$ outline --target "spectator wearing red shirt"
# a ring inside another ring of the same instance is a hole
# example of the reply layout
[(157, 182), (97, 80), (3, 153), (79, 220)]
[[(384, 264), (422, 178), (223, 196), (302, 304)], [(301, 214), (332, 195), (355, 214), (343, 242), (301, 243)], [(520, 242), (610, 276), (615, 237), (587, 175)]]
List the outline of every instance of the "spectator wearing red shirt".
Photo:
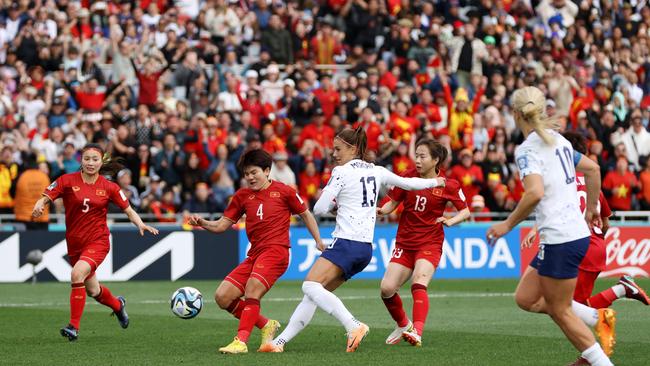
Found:
[(334, 115), (336, 111), (340, 104), (341, 100), (340, 95), (336, 90), (335, 86), (331, 82), (331, 75), (325, 73), (321, 78), (321, 84), (320, 88), (315, 90), (314, 94), (319, 101), (323, 112), (327, 121)]
[(621, 156), (617, 161), (615, 170), (610, 172), (606, 175), (602, 185), (602, 189), (612, 210), (631, 210), (632, 206), (632, 194), (639, 192), (639, 184), (635, 175), (629, 171), (627, 158)]
[(377, 64), (378, 73), (380, 78), (379, 83), (381, 86), (385, 86), (392, 92), (394, 92), (397, 86), (397, 82), (398, 80), (396, 76), (390, 71), (385, 61), (379, 60)]
[(342, 47), (339, 41), (332, 33), (332, 25), (327, 21), (322, 21), (322, 27), (311, 40), (311, 47), (313, 55), (313, 59), (316, 64), (330, 65), (335, 64), (334, 56), (340, 54), (342, 50)]
[[(473, 214), (483, 214), (490, 213), (490, 209), (485, 206), (485, 199), (480, 195), (476, 195), (472, 198), (470, 207)], [(474, 219), (475, 222), (487, 222), (491, 221), (491, 218), (486, 216), (475, 216)]]
[(243, 111), (248, 111), (251, 115), (251, 126), (257, 130), (259, 130), (261, 126), (261, 120), (266, 114), (266, 110), (263, 104), (261, 103), (259, 93), (257, 90), (249, 88), (246, 93), (246, 99), (242, 98), (240, 93), (237, 93), (237, 98), (238, 96)]
[(271, 123), (268, 123), (263, 126), (262, 132), (264, 141), (263, 145), (263, 149), (270, 154), (274, 154), (280, 152), (286, 152), (286, 147), (285, 142), (275, 134), (274, 128)]
[(324, 110), (318, 108), (315, 113), (315, 116), (312, 123), (305, 126), (301, 132), (299, 146), (301, 147), (306, 139), (311, 139), (323, 149), (325, 150), (325, 155), (327, 155), (329, 150), (333, 148), (334, 130), (325, 123), (325, 119)]
[(377, 152), (379, 150), (379, 146), (385, 141), (385, 136), (383, 136), (383, 132), (382, 128), (375, 120), (375, 116), (373, 110), (369, 107), (365, 107), (361, 114), (361, 120), (352, 126), (353, 129), (357, 128), (361, 124), (366, 132), (367, 140), (367, 149)]
[(407, 172), (416, 168), (414, 162), (409, 155), (409, 149), (407, 143), (401, 143), (398, 147), (395, 155), (392, 162), (392, 169), (394, 173), (401, 176)]
[(150, 107), (154, 106), (158, 102), (159, 86), (159, 81), (162, 75), (169, 67), (169, 66), (162, 55), (152, 55), (143, 64), (139, 64), (134, 60), (132, 58), (132, 64), (139, 82), (138, 104), (144, 104)]
[(433, 95), (429, 89), (424, 89), (420, 95), (420, 102), (412, 107), (409, 113), (409, 117), (417, 118), (421, 115), (426, 116), (426, 121), (433, 123), (437, 123), (441, 121), (441, 117), (438, 105), (434, 103)]
[(317, 172), (315, 163), (312, 161), (307, 162), (304, 170), (300, 173), (299, 178), (299, 193), (304, 201), (309, 202), (310, 207), (317, 200), (320, 195), (321, 187), (321, 175)]
[(177, 209), (174, 203), (174, 198), (175, 194), (171, 186), (169, 186), (164, 188), (161, 200), (157, 200), (151, 203), (150, 208), (151, 211), (159, 222), (176, 222), (175, 214), (177, 213)]
[(391, 114), (390, 120), (386, 127), (391, 133), (392, 138), (400, 142), (409, 143), (420, 127), (420, 122), (416, 119), (408, 116), (408, 105), (402, 101), (398, 101), (395, 106), (395, 112)]
[(461, 188), (467, 197), (467, 200), (471, 202), (472, 198), (479, 193), (484, 182), (484, 176), (481, 167), (473, 163), (472, 152), (467, 149), (462, 149), (459, 154), (460, 164), (457, 164), (452, 167), (449, 174), (449, 178), (456, 180), (461, 183)]
[(125, 88), (126, 84), (123, 82), (114, 85), (105, 91), (101, 91), (97, 79), (92, 77), (76, 88), (70, 90), (73, 97), (77, 102), (80, 109), (82, 109), (86, 112), (99, 112), (103, 107), (108, 97), (119, 92)]

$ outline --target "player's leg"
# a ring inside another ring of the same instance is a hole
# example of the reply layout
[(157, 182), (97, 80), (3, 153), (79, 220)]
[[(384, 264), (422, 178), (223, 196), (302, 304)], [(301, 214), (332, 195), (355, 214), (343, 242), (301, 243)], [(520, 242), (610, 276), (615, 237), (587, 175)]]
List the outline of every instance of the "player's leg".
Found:
[[(232, 314), (235, 318), (240, 319), (245, 304), (241, 297), (244, 295), (246, 284), (251, 274), (254, 263), (254, 259), (247, 258), (239, 265), (228, 274), (218, 287), (215, 293), (215, 301), (220, 308)], [(255, 324), (256, 327), (262, 329), (269, 320), (260, 314)]]
[(587, 271), (579, 269), (576, 283), (576, 287), (573, 296), (573, 300), (579, 303), (591, 306), (591, 305), (588, 301), (593, 291), (594, 285), (599, 273), (591, 271)]
[(632, 277), (626, 275), (621, 277), (617, 283), (617, 284), (589, 298), (588, 303), (593, 307), (598, 309), (609, 307), (616, 300), (624, 297), (636, 300), (646, 305), (650, 305), (650, 299), (644, 290), (636, 283)]
[(61, 329), (61, 335), (68, 338), (71, 341), (77, 340), (78, 335), (78, 331), (86, 300), (86, 291), (84, 282), (93, 269), (91, 267), (87, 261), (77, 259), (73, 261), (73, 268), (71, 274), (70, 310), (70, 318), (69, 325)]
[(546, 313), (546, 305), (543, 297), (541, 288), (540, 277), (536, 268), (530, 266), (526, 268), (519, 282), (515, 292), (515, 302), (521, 309), (529, 312), (540, 313)]
[(247, 343), (251, 332), (260, 315), (260, 300), (266, 293), (268, 289), (259, 279), (252, 277), (247, 281), (244, 296), (244, 306), (242, 310), (238, 329), (237, 338), (242, 342)]
[(612, 364), (602, 348), (596, 341), (593, 335), (589, 329), (572, 310), (572, 296), (575, 289), (576, 278), (562, 279), (558, 279), (545, 276), (540, 276), (540, 283), (543, 295), (546, 301), (546, 311), (561, 329), (565, 335), (574, 346), (591, 365), (600, 366), (608, 366)]
[(129, 322), (129, 318), (126, 309), (126, 299), (121, 296), (115, 297), (107, 287), (103, 285), (98, 281), (94, 272), (85, 280), (86, 292), (87, 294), (92, 297), (99, 303), (104, 305), (112, 309), (114, 314), (117, 318), (118, 322), (123, 329), (128, 328)]
[(427, 290), (428, 285), (435, 271), (435, 264), (428, 258), (419, 258), (416, 262), (412, 277), (412, 284), (411, 288), (413, 299), (413, 323), (415, 332), (404, 332), (403, 337), (406, 341), (415, 346), (421, 346), (421, 338), (429, 309), (429, 302)]
[(400, 288), (408, 279), (412, 273), (412, 269), (401, 263), (396, 262), (392, 259), (397, 255), (401, 256), (407, 256), (404, 251), (396, 249), (393, 253), (393, 257), (388, 265), (380, 286), (382, 299), (390, 315), (396, 323), (396, 327), (394, 331), (390, 333), (386, 340), (386, 344), (396, 344), (400, 342), (402, 338), (402, 333), (412, 328), (412, 324), (408, 318), (403, 308), (403, 304), (398, 292)]

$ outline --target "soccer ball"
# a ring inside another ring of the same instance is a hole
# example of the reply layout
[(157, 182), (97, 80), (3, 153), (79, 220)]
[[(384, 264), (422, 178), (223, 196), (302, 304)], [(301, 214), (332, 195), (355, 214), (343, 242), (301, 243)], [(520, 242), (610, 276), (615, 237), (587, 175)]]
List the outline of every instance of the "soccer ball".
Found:
[(182, 287), (174, 292), (171, 298), (171, 311), (177, 316), (183, 319), (190, 319), (196, 317), (201, 311), (203, 304), (202, 294), (196, 289), (192, 287)]

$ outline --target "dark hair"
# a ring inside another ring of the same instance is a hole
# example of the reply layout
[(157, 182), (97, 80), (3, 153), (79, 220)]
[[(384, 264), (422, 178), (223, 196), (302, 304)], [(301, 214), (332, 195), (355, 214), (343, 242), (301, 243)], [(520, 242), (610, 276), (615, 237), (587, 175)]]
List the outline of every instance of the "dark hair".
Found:
[(335, 137), (341, 139), (345, 143), (349, 145), (357, 148), (357, 157), (363, 160), (366, 160), (367, 146), (367, 137), (365, 131), (361, 125), (360, 125), (355, 129), (346, 128)]
[(260, 149), (254, 149), (248, 151), (242, 155), (238, 162), (237, 166), (239, 170), (243, 173), (245, 168), (251, 166), (255, 166), (259, 167), (263, 170), (271, 168), (272, 164), (272, 157), (269, 153), (264, 150)]
[(122, 158), (112, 158), (110, 154), (106, 152), (99, 144), (94, 143), (90, 143), (85, 145), (81, 150), (82, 156), (86, 151), (91, 149), (96, 150), (100, 153), (102, 161), (102, 165), (99, 172), (100, 175), (107, 177), (111, 180), (115, 181), (118, 172), (124, 169), (123, 160)]
[(438, 162), (435, 167), (435, 168), (438, 173), (441, 165), (445, 162), (447, 158), (449, 153), (446, 147), (437, 141), (429, 138), (424, 138), (417, 141), (416, 145), (416, 149), (420, 146), (426, 146), (428, 149), (432, 159), (438, 158)]
[(584, 155), (587, 154), (587, 146), (585, 137), (577, 132), (567, 131), (562, 134), (564, 138), (568, 140), (572, 145), (574, 150), (579, 152)]

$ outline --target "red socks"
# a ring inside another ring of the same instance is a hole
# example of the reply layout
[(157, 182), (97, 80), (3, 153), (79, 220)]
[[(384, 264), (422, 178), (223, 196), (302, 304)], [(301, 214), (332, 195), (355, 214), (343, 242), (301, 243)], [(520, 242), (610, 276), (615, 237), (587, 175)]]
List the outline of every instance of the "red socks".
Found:
[(79, 283), (71, 283), (70, 304), (70, 324), (77, 329), (79, 329), (81, 319), (85, 305), (86, 299), (86, 293), (85, 286), (83, 282)]
[(597, 309), (606, 308), (610, 307), (614, 301), (618, 299), (618, 297), (612, 288), (603, 291), (593, 296), (587, 300), (587, 304), (592, 307)]
[(100, 294), (94, 297), (96, 301), (102, 304), (111, 308), (114, 312), (118, 312), (121, 307), (121, 302), (115, 297), (112, 294), (108, 288), (100, 284)]
[(427, 287), (423, 285), (419, 284), (414, 284), (411, 286), (411, 290), (413, 298), (413, 323), (418, 335), (422, 335), (422, 333), (428, 312), (429, 308), (429, 301), (427, 291)]
[(399, 327), (405, 327), (408, 323), (408, 319), (403, 309), (403, 306), (401, 298), (397, 292), (394, 295), (388, 298), (382, 298), (383, 301), (388, 311)]
[(260, 313), (260, 301), (257, 299), (246, 299), (244, 302), (244, 306), (241, 315), (237, 336), (241, 342), (247, 343), (249, 337), (253, 327), (257, 321), (259, 317)]
[[(238, 299), (234, 300), (226, 310), (233, 315), (236, 319), (241, 319), (243, 310), (245, 306), (245, 302), (238, 298)], [(264, 317), (262, 314), (258, 313), (258, 317), (255, 323), (255, 326), (260, 329), (264, 327), (268, 323), (268, 318)]]

